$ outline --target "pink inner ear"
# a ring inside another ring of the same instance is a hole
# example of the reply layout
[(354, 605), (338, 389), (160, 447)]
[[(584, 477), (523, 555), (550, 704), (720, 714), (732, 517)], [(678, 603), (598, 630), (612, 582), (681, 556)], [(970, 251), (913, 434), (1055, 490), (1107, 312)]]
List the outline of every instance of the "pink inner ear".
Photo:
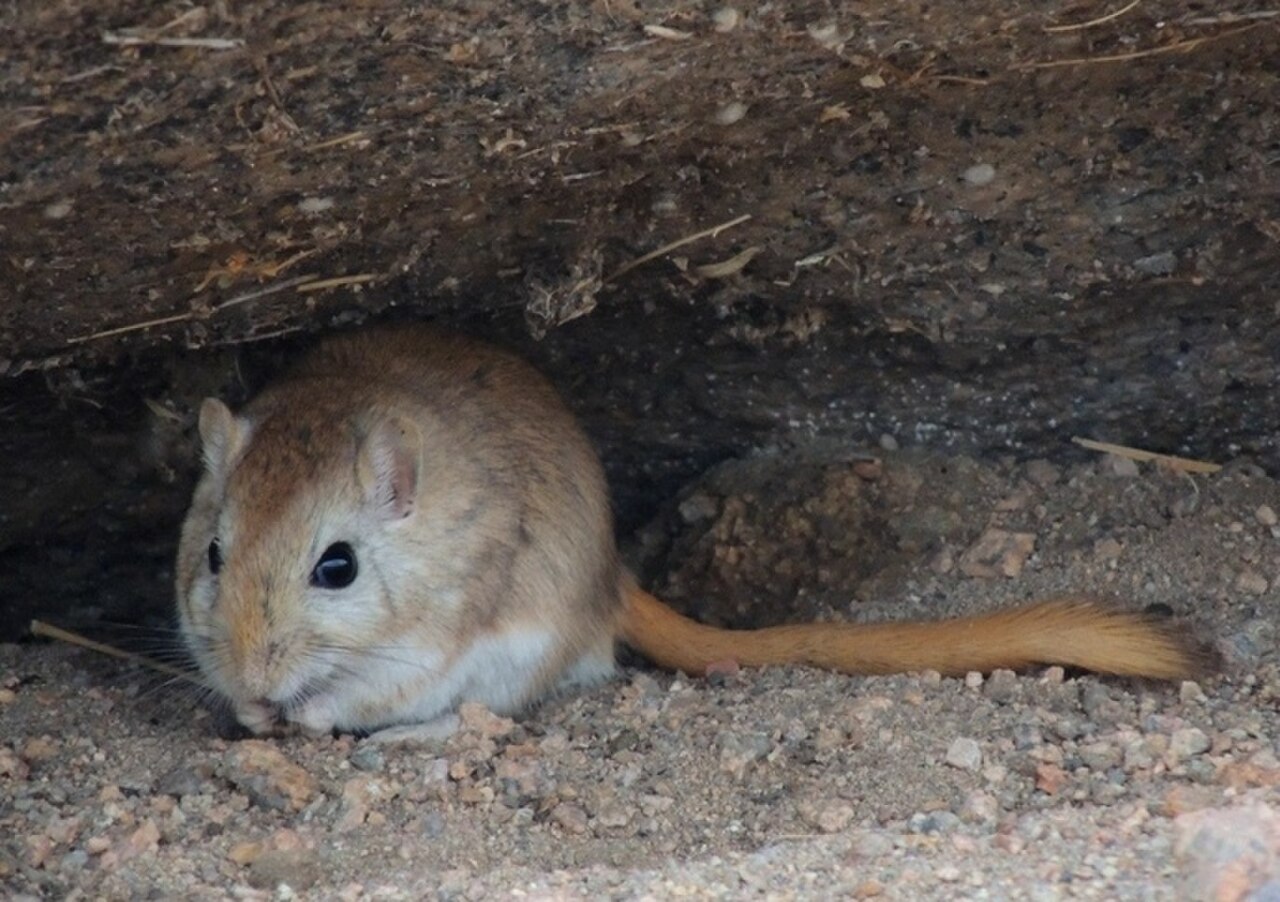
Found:
[(402, 419), (396, 418), (378, 425), (365, 439), (361, 447), (357, 464), (357, 476), (369, 499), (383, 510), (388, 519), (403, 519), (412, 514), (415, 505), (418, 483), (420, 447), (416, 427)]
[(390, 500), (390, 508), (393, 518), (400, 519), (407, 517), (413, 512), (417, 486), (417, 464), (416, 455), (403, 447), (397, 447), (392, 454), (392, 464), (389, 482)]

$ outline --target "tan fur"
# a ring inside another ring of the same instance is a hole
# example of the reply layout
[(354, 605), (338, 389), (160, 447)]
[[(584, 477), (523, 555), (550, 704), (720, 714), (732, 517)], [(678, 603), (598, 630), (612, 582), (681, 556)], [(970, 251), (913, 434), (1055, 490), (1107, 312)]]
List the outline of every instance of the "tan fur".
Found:
[[(203, 672), (251, 730), (266, 732), (282, 719), (312, 730), (373, 727), (435, 717), (470, 698), (513, 712), (551, 691), (609, 673), (614, 639), (629, 643), (661, 665), (699, 673), (716, 660), (733, 659), (747, 665), (803, 664), (863, 674), (928, 669), (951, 673), (1054, 662), (1124, 675), (1176, 678), (1196, 671), (1197, 658), (1174, 633), (1139, 616), (1067, 599), (981, 617), (924, 624), (804, 625), (743, 632), (713, 629), (682, 617), (636, 588), (618, 562), (603, 471), (590, 444), (550, 386), (524, 362), (487, 346), (420, 327), (372, 330), (330, 339), (237, 415), (216, 399), (204, 402), (199, 419), (206, 465), (181, 534), (176, 578), (181, 628)], [(334, 543), (349, 543), (361, 566), (350, 588), (319, 587), (310, 578), (317, 560)], [(222, 562), (216, 575), (209, 562), (215, 543)]]
[(1175, 679), (1190, 677), (1203, 669), (1204, 659), (1170, 628), (1142, 615), (1114, 610), (1085, 599), (1063, 598), (983, 615), (932, 622), (893, 622), (864, 625), (812, 623), (743, 631), (722, 630), (692, 621), (636, 587), (629, 592), (620, 631), (621, 639), (661, 666), (700, 675), (712, 664), (730, 660), (746, 666), (801, 664), (853, 674), (880, 674), (932, 670), (949, 676), (1000, 669), (1019, 669), (1036, 664), (1056, 664), (1121, 676)]

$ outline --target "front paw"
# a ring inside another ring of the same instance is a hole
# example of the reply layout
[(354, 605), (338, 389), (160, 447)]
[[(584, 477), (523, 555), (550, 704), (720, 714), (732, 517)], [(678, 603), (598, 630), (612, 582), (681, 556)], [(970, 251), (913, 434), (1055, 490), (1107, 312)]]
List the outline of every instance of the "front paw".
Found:
[(304, 708), (292, 717), (292, 724), (305, 735), (310, 738), (319, 738), (332, 735), (336, 726), (336, 721), (332, 712), (327, 706), (312, 704)]
[(238, 703), (235, 708), (236, 721), (254, 736), (271, 736), (286, 735), (289, 727), (282, 718), (279, 708), (275, 706), (256, 702)]

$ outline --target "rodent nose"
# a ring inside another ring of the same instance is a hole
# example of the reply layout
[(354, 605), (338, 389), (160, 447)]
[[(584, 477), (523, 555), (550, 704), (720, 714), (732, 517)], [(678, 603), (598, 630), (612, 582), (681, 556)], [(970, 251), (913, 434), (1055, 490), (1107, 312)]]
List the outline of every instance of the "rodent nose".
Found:
[(278, 702), (266, 697), (260, 697), (252, 701), (254, 705), (270, 716), (273, 721), (277, 723), (283, 722), (284, 718), (284, 706)]

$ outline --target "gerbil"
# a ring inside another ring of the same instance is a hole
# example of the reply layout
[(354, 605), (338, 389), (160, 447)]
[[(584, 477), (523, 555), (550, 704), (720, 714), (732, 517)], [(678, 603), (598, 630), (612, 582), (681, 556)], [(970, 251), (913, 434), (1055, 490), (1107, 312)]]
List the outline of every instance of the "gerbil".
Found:
[(618, 559), (603, 471), (588, 441), (550, 386), (530, 366), (499, 350), (421, 326), (343, 335), (322, 343), (290, 375), (235, 414), (218, 399), (205, 400), (198, 419), (205, 467), (180, 536), (176, 590), (182, 633), (209, 685), (229, 700), (240, 723), (257, 734), (292, 723), (311, 733), (427, 722), (472, 699), (502, 713), (513, 713), (560, 687), (597, 681), (613, 673), (615, 640), (625, 642), (660, 665), (700, 674), (711, 663), (732, 659), (745, 665), (804, 664), (861, 674), (933, 669), (949, 675), (1049, 662), (1120, 675), (1174, 679), (1198, 670), (1197, 653), (1171, 630), (1140, 616), (1069, 598), (961, 620), (864, 626), (811, 624), (747, 631), (720, 630), (686, 619), (637, 587)]

